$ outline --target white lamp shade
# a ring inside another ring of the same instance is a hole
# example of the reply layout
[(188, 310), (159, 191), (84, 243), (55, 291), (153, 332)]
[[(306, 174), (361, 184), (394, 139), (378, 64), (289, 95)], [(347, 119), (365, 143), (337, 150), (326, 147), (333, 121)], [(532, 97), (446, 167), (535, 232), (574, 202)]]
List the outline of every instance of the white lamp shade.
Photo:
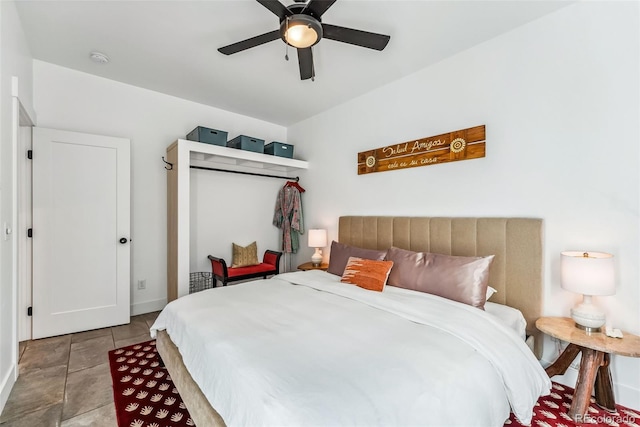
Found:
[(314, 248), (323, 248), (327, 246), (327, 231), (323, 229), (310, 229), (308, 233), (308, 246)]
[(615, 277), (613, 255), (607, 253), (580, 251), (567, 251), (561, 253), (561, 287), (568, 291), (585, 295), (596, 295), (602, 296), (615, 294)]

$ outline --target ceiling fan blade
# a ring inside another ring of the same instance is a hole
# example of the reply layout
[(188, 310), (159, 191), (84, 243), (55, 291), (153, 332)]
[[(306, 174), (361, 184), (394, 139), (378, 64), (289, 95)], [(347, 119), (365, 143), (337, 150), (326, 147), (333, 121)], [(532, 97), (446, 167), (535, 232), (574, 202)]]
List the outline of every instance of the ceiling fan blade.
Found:
[(280, 20), (284, 20), (286, 16), (291, 16), (292, 12), (287, 9), (280, 1), (276, 0), (256, 0), (262, 5), (280, 18)]
[(275, 30), (270, 32), (263, 34), (238, 42), (234, 43), (230, 45), (219, 48), (218, 51), (226, 55), (230, 55), (251, 48), (276, 40), (280, 38), (280, 30)]
[(380, 51), (384, 49), (390, 40), (390, 36), (337, 26), (323, 23), (323, 38), (329, 39), (341, 42), (347, 43)]
[(301, 80), (305, 80), (314, 77), (314, 68), (312, 50), (309, 46), (309, 48), (301, 48), (297, 49), (298, 54), (298, 58), (300, 73)]
[(322, 16), (326, 11), (329, 8), (338, 0), (310, 0), (303, 11), (309, 11), (318, 18)]

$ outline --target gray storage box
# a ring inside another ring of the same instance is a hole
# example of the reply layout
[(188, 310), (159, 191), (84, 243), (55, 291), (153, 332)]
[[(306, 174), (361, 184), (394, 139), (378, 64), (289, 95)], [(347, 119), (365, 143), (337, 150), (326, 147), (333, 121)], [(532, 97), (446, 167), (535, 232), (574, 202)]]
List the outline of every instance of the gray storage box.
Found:
[(222, 146), (226, 146), (228, 132), (199, 126), (197, 127), (187, 135), (187, 140), (195, 141), (209, 144)]
[(227, 146), (233, 148), (262, 153), (264, 152), (264, 140), (243, 135), (240, 135), (227, 142)]
[(293, 158), (293, 149), (294, 149), (293, 145), (275, 141), (268, 144), (264, 146), (264, 153), (281, 157), (289, 158)]

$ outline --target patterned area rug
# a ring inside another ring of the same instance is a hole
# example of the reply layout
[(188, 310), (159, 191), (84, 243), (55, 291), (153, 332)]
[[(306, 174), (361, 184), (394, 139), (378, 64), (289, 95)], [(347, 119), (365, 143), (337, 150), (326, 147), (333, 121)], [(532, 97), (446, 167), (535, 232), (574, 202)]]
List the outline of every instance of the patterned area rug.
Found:
[[(536, 404), (531, 425), (533, 427), (565, 427), (586, 426), (593, 427), (597, 426), (628, 427), (640, 427), (640, 411), (630, 409), (620, 405), (616, 405), (617, 412), (609, 412), (597, 406), (593, 397), (584, 419), (584, 423), (580, 424), (574, 423), (567, 414), (572, 400), (574, 389), (553, 382), (550, 395), (541, 397)], [(521, 427), (522, 425), (515, 418), (513, 413), (504, 425), (511, 427)]]
[(165, 367), (161, 364), (154, 341), (150, 341), (109, 351), (109, 361), (113, 384), (114, 399), (118, 423), (119, 427), (172, 427), (195, 426)]
[[(110, 351), (109, 359), (114, 391), (114, 398), (119, 427), (178, 427), (195, 425), (179, 395), (166, 369), (161, 363), (156, 350), (155, 341), (150, 341)], [(611, 413), (599, 408), (593, 398), (584, 424), (576, 424), (567, 415), (574, 389), (553, 382), (552, 394), (540, 398), (536, 404), (531, 427), (570, 427), (583, 426), (640, 427), (640, 411), (617, 405), (617, 412)], [(523, 427), (512, 414), (504, 426), (513, 427)]]

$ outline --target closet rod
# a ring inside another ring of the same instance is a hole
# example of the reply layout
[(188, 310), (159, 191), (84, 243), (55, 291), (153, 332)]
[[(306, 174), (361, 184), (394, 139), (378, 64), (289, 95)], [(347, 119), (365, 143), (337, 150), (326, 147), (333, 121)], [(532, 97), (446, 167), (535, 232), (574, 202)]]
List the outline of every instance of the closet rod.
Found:
[(204, 167), (200, 166), (190, 165), (190, 168), (195, 169), (215, 171), (225, 172), (232, 173), (264, 177), (275, 178), (290, 180), (297, 182), (299, 182), (299, 177), (289, 177), (276, 175), (264, 174), (249, 172), (229, 170), (224, 169)]

